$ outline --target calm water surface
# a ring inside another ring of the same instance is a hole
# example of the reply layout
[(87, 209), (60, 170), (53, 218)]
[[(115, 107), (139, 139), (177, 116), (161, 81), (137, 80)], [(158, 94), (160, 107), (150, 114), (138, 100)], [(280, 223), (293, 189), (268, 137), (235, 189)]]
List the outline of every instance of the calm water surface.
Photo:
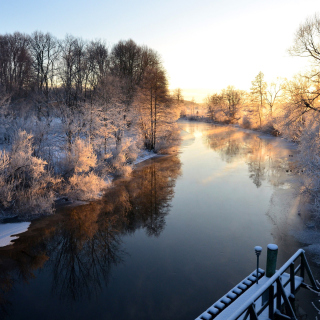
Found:
[[(99, 202), (79, 207), (62, 209), (54, 216), (32, 222), (30, 229), (10, 246), (0, 249), (0, 305), (1, 319), (156, 319), (194, 319), (251, 272), (255, 269), (254, 245), (263, 246), (261, 265), (265, 266), (267, 243), (276, 243), (279, 247), (278, 268), (303, 244), (295, 240), (294, 233), (304, 229), (301, 201), (296, 191), (298, 177), (291, 172), (296, 154), (294, 145), (278, 139), (230, 127), (216, 126), (210, 124), (181, 121), (182, 139), (179, 154), (148, 161), (135, 170), (132, 179), (119, 181)], [(309, 301), (311, 294), (301, 292), (297, 301), (309, 315), (310, 319), (315, 317)], [(311, 262), (313, 270), (319, 279), (319, 269)]]

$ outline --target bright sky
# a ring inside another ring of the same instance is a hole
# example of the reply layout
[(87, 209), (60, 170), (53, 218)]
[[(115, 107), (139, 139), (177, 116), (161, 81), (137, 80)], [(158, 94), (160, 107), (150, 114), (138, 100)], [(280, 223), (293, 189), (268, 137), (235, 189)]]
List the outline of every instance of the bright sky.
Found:
[(36, 30), (50, 33), (62, 39), (67, 33), (87, 39), (105, 39), (110, 46), (121, 40), (132, 38), (139, 45), (146, 45), (160, 53), (169, 76), (170, 88), (182, 88), (185, 98), (190, 100), (193, 96), (199, 103), (209, 94), (233, 84), (238, 89), (249, 90), (253, 79), (261, 70), (265, 75), (265, 79), (270, 82), (279, 77), (291, 78), (295, 73), (303, 70), (307, 63), (304, 58), (291, 58), (286, 51), (292, 45), (295, 31), (306, 18), (320, 12), (320, 0), (314, 0), (160, 0), (152, 0), (55, 0), (51, 1), (29, 0), (0, 0), (0, 34), (18, 31), (29, 34)]

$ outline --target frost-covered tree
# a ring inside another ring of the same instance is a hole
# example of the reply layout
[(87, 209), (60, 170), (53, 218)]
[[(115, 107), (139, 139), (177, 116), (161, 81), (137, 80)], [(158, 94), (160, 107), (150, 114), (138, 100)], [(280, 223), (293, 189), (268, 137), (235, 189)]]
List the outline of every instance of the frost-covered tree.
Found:
[(228, 86), (226, 89), (222, 90), (222, 95), (224, 99), (225, 103), (225, 108), (223, 111), (225, 115), (226, 115), (230, 122), (235, 122), (233, 121), (239, 120), (239, 113), (241, 105), (243, 101), (243, 98), (244, 94), (241, 90), (237, 90), (232, 86)]
[(82, 200), (91, 200), (97, 198), (103, 188), (107, 185), (102, 178), (97, 175), (94, 171), (97, 164), (97, 158), (92, 147), (88, 142), (78, 138), (76, 138), (71, 147), (71, 151), (67, 155), (66, 162), (66, 166), (68, 169), (65, 174), (67, 179), (68, 184), (66, 188), (66, 193), (72, 198)]
[[(45, 168), (39, 179), (46, 185), (48, 177), (45, 172), (50, 176), (61, 177), (59, 184), (59, 192), (67, 194), (74, 199), (92, 199), (98, 197), (105, 186), (104, 179), (108, 180), (109, 175), (129, 175), (133, 164), (143, 149), (147, 148), (159, 152), (163, 152), (177, 145), (179, 139), (178, 128), (175, 122), (179, 116), (178, 103), (169, 96), (166, 74), (158, 54), (150, 48), (136, 44), (133, 40), (121, 41), (109, 49), (105, 42), (98, 40), (86, 41), (68, 34), (62, 41), (49, 34), (36, 31), (30, 36), (19, 33), (0, 35), (0, 139), (3, 163), (6, 173), (11, 168), (16, 151), (12, 149), (18, 141), (19, 132), (27, 132), (25, 138), (30, 148), (24, 152), (28, 157), (20, 157), (25, 161), (39, 161), (38, 168)], [(36, 190), (36, 185), (30, 189), (27, 184), (20, 184), (14, 179), (5, 178), (1, 181), (10, 195), (12, 188), (18, 188), (22, 192)], [(19, 177), (26, 176), (25, 181), (36, 181), (29, 172), (18, 169)], [(6, 208), (18, 208), (17, 201), (4, 201)], [(39, 206), (39, 210), (48, 211), (47, 208)]]
[(252, 85), (250, 91), (252, 107), (255, 109), (258, 116), (260, 129), (262, 125), (264, 114), (264, 97), (266, 94), (267, 83), (264, 80), (264, 74), (260, 71), (258, 74), (252, 82)]
[(285, 91), (287, 100), (284, 106), (282, 115), (279, 119), (280, 130), (282, 129), (285, 135), (295, 140), (299, 141), (299, 161), (298, 165), (303, 172), (306, 180), (302, 189), (313, 197), (315, 208), (318, 214), (320, 209), (319, 184), (319, 174), (320, 170), (319, 153), (320, 148), (319, 135), (320, 111), (320, 19), (318, 15), (306, 20), (297, 30), (293, 46), (288, 51), (294, 56), (307, 57), (312, 62), (312, 70), (302, 75), (297, 76), (292, 80), (287, 82), (285, 86)]
[(274, 108), (276, 103), (279, 99), (281, 94), (282, 89), (283, 91), (284, 81), (281, 79), (277, 79), (277, 81), (272, 83), (268, 85), (265, 91), (264, 99), (269, 108), (268, 114), (270, 122), (271, 120), (272, 122)]
[(144, 138), (145, 147), (149, 150), (159, 151), (164, 148), (165, 144), (170, 145), (169, 141), (173, 142), (175, 140), (171, 134), (175, 135), (177, 129), (173, 124), (178, 119), (180, 112), (178, 106), (169, 95), (167, 78), (166, 73), (159, 59), (153, 66), (146, 69), (135, 103), (139, 116), (140, 127)]
[(54, 186), (60, 181), (52, 177), (51, 173), (47, 169), (47, 163), (40, 158), (33, 156), (32, 135), (24, 131), (18, 131), (14, 140), (11, 151), (1, 151), (0, 156), (0, 204), (2, 211), (9, 210), (12, 212), (18, 212), (30, 216), (34, 214), (49, 213), (53, 213), (54, 190)]
[(221, 121), (230, 123), (234, 123), (240, 119), (239, 117), (241, 108), (244, 101), (245, 96), (245, 92), (241, 90), (237, 90), (234, 86), (228, 86), (227, 88), (222, 90), (220, 93), (216, 93), (212, 95), (207, 97), (206, 101), (207, 107), (207, 113), (212, 120)]
[(10, 128), (12, 127), (13, 117), (14, 119), (14, 114), (10, 108), (10, 102), (11, 98), (10, 94), (5, 92), (5, 88), (0, 86), (0, 139), (1, 143), (10, 143), (12, 134)]

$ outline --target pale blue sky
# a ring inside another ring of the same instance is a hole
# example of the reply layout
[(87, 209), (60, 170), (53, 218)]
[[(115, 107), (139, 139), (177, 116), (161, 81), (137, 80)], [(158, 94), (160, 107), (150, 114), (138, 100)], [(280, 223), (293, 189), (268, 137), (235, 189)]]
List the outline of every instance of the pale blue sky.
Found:
[(124, 0), (92, 0), (91, 2), (82, 0), (49, 1), (29, 0), (0, 0), (0, 34), (18, 31), (30, 34), (35, 30), (48, 31), (59, 38), (63, 38), (67, 33), (87, 39), (104, 38), (110, 46), (122, 39), (132, 38), (136, 43), (146, 45), (158, 51), (167, 70), (172, 88), (179, 87), (185, 90), (185, 96), (190, 99), (193, 95), (199, 101), (209, 93), (225, 88), (229, 84), (241, 89), (249, 90), (252, 81), (259, 71), (264, 72), (267, 81), (271, 81), (277, 77), (290, 77), (303, 68), (306, 63), (303, 59), (289, 57), (286, 50), (292, 43), (296, 29), (307, 17), (320, 11), (320, 0), (203, 0), (193, 1), (172, 0), (154, 1), (138, 0), (134, 1)]

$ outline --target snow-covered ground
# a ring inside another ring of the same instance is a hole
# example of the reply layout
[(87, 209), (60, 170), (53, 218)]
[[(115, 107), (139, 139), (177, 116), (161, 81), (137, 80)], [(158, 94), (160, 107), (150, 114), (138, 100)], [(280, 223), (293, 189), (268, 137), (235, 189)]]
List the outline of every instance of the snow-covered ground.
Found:
[(157, 154), (152, 151), (142, 150), (137, 158), (134, 162), (134, 166), (135, 165), (147, 160), (156, 156), (156, 155)]
[(320, 264), (320, 234), (319, 230), (315, 229), (317, 228), (310, 223), (306, 225), (307, 229), (301, 231), (295, 234), (296, 237), (299, 241), (304, 243), (305, 245), (304, 249), (309, 253), (313, 255), (313, 259), (319, 266)]
[(16, 235), (24, 232), (27, 231), (30, 225), (30, 222), (21, 222), (19, 223), (10, 223), (0, 224), (0, 247), (3, 247), (14, 243), (11, 241), (18, 238)]

